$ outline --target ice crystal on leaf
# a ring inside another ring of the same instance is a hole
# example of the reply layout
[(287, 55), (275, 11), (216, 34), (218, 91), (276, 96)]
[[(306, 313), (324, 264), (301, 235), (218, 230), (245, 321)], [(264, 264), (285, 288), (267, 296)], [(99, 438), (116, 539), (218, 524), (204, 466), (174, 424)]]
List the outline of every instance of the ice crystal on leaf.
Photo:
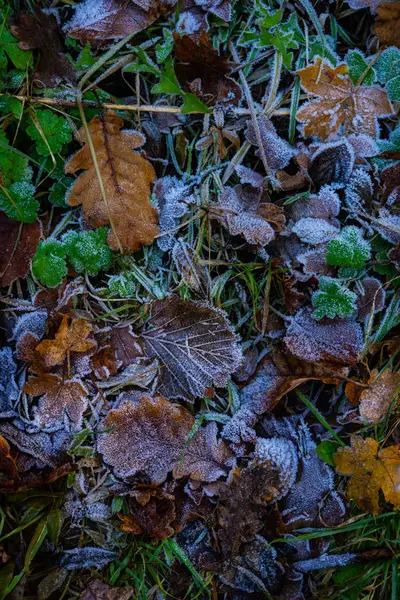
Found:
[(150, 317), (141, 335), (147, 356), (158, 360), (162, 366), (158, 391), (168, 398), (182, 398), (192, 401), (197, 397), (201, 397), (211, 385), (224, 386), (230, 375), (239, 367), (242, 357), (237, 341), (237, 337), (231, 327), (224, 312), (199, 302), (183, 300), (177, 296), (170, 296), (164, 300), (153, 302), (150, 307)]
[(388, 411), (391, 404), (396, 397), (400, 390), (400, 373), (394, 373), (389, 367), (381, 374), (377, 369), (372, 372), (368, 382), (370, 387), (362, 391), (360, 397), (360, 405), (359, 407), (361, 418), (367, 422), (378, 423), (384, 418)]
[(312, 298), (312, 304), (317, 309), (313, 311), (312, 316), (319, 320), (326, 316), (332, 319), (337, 316), (342, 317), (348, 316), (354, 313), (356, 309), (355, 302), (357, 298), (356, 294), (345, 287), (338, 280), (323, 276), (320, 279), (319, 290), (313, 293)]
[(49, 287), (55, 287), (60, 284), (63, 278), (67, 274), (66, 259), (67, 250), (63, 244), (53, 239), (49, 238), (39, 242), (32, 264), (32, 270), (34, 275), (40, 282)]
[(312, 195), (306, 198), (298, 200), (289, 206), (290, 213), (294, 221), (298, 222), (302, 219), (306, 218), (321, 219), (334, 226), (338, 226), (338, 222), (335, 218), (339, 214), (340, 208), (340, 200), (338, 195), (329, 185), (324, 185), (316, 196)]
[(353, 214), (356, 214), (360, 211), (364, 211), (369, 210), (369, 206), (373, 198), (373, 185), (371, 177), (367, 172), (361, 169), (356, 169), (353, 173), (351, 178), (345, 190), (345, 197), (347, 205)]
[[(268, 165), (272, 173), (287, 166), (294, 153), (294, 152), (290, 145), (278, 135), (274, 126), (269, 119), (266, 117), (258, 117), (257, 122), (262, 144), (265, 155), (267, 157)], [(248, 141), (253, 145), (258, 146), (258, 139), (252, 121), (247, 121), (247, 127), (248, 127), (246, 136)]]
[(311, 163), (309, 169), (309, 173), (315, 184), (321, 186), (327, 184), (339, 187), (344, 185), (348, 180), (353, 169), (355, 156), (352, 145), (345, 138), (336, 142), (321, 144), (311, 158)]
[(14, 182), (6, 188), (3, 187), (0, 191), (0, 210), (4, 211), (10, 219), (14, 219), (24, 223), (31, 223), (36, 219), (39, 206), (39, 202), (34, 198), (35, 188), (32, 184), (25, 182)]
[(181, 218), (188, 212), (190, 203), (194, 203), (195, 199), (192, 195), (193, 188), (176, 177), (167, 176), (156, 181), (154, 188), (154, 193), (159, 203), (160, 215), (159, 219), (160, 235), (157, 241), (160, 248), (166, 251), (172, 248), (175, 242), (175, 236), (178, 224)]
[(375, 69), (371, 66), (369, 66), (365, 56), (359, 49), (350, 49), (345, 58), (345, 62), (347, 63), (349, 70), (349, 76), (355, 86), (360, 80), (365, 85), (371, 85), (375, 82), (376, 76)]
[(370, 259), (371, 254), (370, 243), (364, 239), (362, 230), (354, 226), (347, 226), (342, 229), (338, 237), (327, 244), (327, 264), (343, 267), (349, 267), (358, 269), (364, 267), (366, 261)]
[(383, 310), (385, 306), (385, 302), (386, 294), (385, 290), (377, 278), (367, 277), (361, 283), (361, 287), (357, 291), (358, 298), (356, 303), (358, 311), (357, 320), (363, 322), (373, 314), (377, 313)]
[(0, 418), (4, 418), (15, 414), (14, 409), (14, 405), (18, 398), (20, 392), (15, 380), (17, 368), (16, 364), (13, 358), (12, 349), (9, 347), (5, 347), (0, 350)]
[(85, 271), (91, 276), (95, 276), (101, 270), (108, 270), (112, 264), (112, 252), (107, 244), (107, 236), (108, 232), (107, 228), (103, 227), (93, 231), (87, 231), (81, 232), (71, 231), (63, 236), (62, 241), (65, 245), (67, 249), (68, 260), (74, 270), (79, 273)]
[(301, 219), (292, 227), (292, 231), (298, 236), (301, 241), (308, 243), (314, 246), (331, 240), (335, 238), (339, 231), (338, 227), (331, 224), (324, 219), (318, 218), (306, 217)]
[(70, 315), (64, 315), (61, 323), (54, 340), (48, 339), (43, 340), (36, 349), (43, 357), (47, 366), (49, 367), (57, 365), (61, 363), (69, 356), (71, 352), (85, 352), (96, 346), (96, 343), (90, 336), (92, 328), (89, 322), (82, 319), (77, 319), (71, 320)]
[(257, 438), (254, 455), (257, 459), (269, 461), (275, 467), (279, 468), (279, 475), (280, 483), (279, 490), (275, 498), (277, 500), (287, 495), (290, 490), (293, 486), (296, 480), (298, 468), (298, 456), (296, 448), (293, 442), (283, 437), (275, 438)]
[(380, 233), (382, 237), (390, 242), (397, 244), (400, 240), (400, 216), (393, 214), (391, 214), (387, 208), (381, 208), (379, 211), (379, 218), (374, 224), (375, 229)]
[(101, 548), (95, 547), (87, 547), (89, 546), (64, 551), (60, 562), (61, 566), (69, 570), (96, 567), (97, 569), (101, 568), (114, 560), (118, 558), (118, 553)]
[(38, 153), (44, 156), (50, 156), (61, 152), (65, 144), (69, 144), (72, 140), (72, 130), (67, 120), (63, 117), (48, 109), (35, 111), (35, 118), (31, 117), (30, 123), (26, 129), (27, 134), (35, 142)]

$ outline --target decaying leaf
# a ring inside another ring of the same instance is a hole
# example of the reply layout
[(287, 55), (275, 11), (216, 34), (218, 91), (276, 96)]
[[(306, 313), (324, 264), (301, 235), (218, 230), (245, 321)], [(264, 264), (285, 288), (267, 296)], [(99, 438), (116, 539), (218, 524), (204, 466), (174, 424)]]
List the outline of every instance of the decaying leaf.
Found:
[(183, 280), (188, 287), (197, 293), (200, 297), (207, 298), (210, 284), (210, 278), (206, 266), (199, 264), (196, 256), (192, 248), (185, 242), (183, 238), (179, 238), (172, 249), (172, 257), (176, 267)]
[(389, 46), (395, 46), (400, 47), (400, 5), (397, 0), (391, 1), (380, 1), (377, 7), (377, 17), (374, 28), (376, 34), (382, 43)]
[(19, 47), (24, 50), (39, 49), (40, 53), (40, 60), (35, 70), (34, 77), (41, 86), (51, 87), (55, 86), (63, 80), (74, 83), (76, 79), (76, 74), (74, 65), (69, 61), (65, 53), (65, 48), (60, 33), (59, 27), (56, 16), (43, 11), (38, 7), (34, 7), (34, 14), (26, 13), (19, 13), (17, 19), (11, 21), (11, 31), (19, 40)]
[(376, 278), (368, 277), (362, 281), (362, 292), (358, 290), (357, 308), (358, 310), (357, 320), (363, 322), (373, 314), (382, 311), (385, 305), (386, 292), (380, 282)]
[(234, 80), (229, 77), (230, 67), (226, 56), (220, 55), (214, 48), (207, 34), (203, 32), (198, 41), (187, 35), (182, 36), (174, 32), (174, 50), (175, 56), (179, 62), (174, 66), (177, 78), (186, 91), (195, 94), (207, 105), (212, 105), (219, 102), (229, 105), (237, 105), (242, 97), (242, 92), (240, 87)]
[[(294, 151), (287, 141), (279, 137), (274, 126), (268, 118), (265, 116), (257, 118), (257, 122), (262, 145), (270, 169), (273, 173), (287, 166), (290, 160), (294, 156)], [(247, 132), (246, 136), (248, 141), (255, 146), (259, 145), (254, 126), (251, 120), (247, 122)]]
[(166, 13), (176, 4), (176, 0), (134, 0), (127, 2), (123, 0), (85, 0), (76, 6), (74, 17), (66, 24), (66, 30), (69, 36), (75, 39), (79, 39), (84, 45), (90, 41), (99, 43), (114, 39), (122, 38), (128, 35), (136, 33), (148, 27), (162, 14)]
[(19, 482), (20, 478), (15, 460), (10, 453), (10, 447), (7, 441), (4, 437), (0, 435), (0, 489), (6, 485), (12, 487)]
[(12, 350), (10, 347), (5, 347), (0, 350), (0, 418), (15, 416), (14, 405), (20, 394), (19, 388), (15, 380), (15, 376), (17, 371), (17, 366), (14, 360)]
[(69, 356), (71, 352), (85, 352), (96, 346), (96, 342), (89, 338), (92, 328), (89, 322), (82, 319), (71, 320), (70, 315), (64, 315), (58, 331), (55, 336), (55, 340), (44, 340), (38, 345), (36, 349), (43, 357), (47, 366), (49, 367), (57, 365), (61, 363)]
[(354, 149), (345, 137), (344, 139), (328, 144), (321, 144), (313, 155), (309, 169), (309, 174), (316, 185), (344, 185), (348, 180), (354, 167)]
[(117, 587), (109, 585), (99, 580), (92, 580), (87, 585), (86, 590), (80, 595), (80, 600), (130, 600), (134, 590), (130, 587)]
[(303, 89), (311, 95), (318, 97), (301, 106), (297, 114), (297, 119), (304, 124), (304, 134), (308, 136), (315, 135), (324, 141), (336, 134), (342, 127), (346, 133), (364, 133), (374, 138), (377, 134), (377, 118), (391, 115), (393, 111), (391, 104), (383, 90), (373, 86), (354, 86), (348, 74), (348, 66), (343, 64), (333, 67), (327, 62), (318, 57), (313, 64), (298, 71)]
[(160, 381), (158, 389), (159, 393), (168, 398), (182, 398), (192, 401), (197, 397), (203, 396), (214, 383), (217, 387), (225, 385), (230, 375), (239, 367), (242, 357), (241, 352), (237, 344), (237, 338), (223, 312), (200, 302), (184, 300), (173, 294), (164, 300), (152, 302), (150, 309), (150, 317), (141, 336), (147, 356), (157, 359), (160, 365)]
[(372, 371), (371, 375), (368, 382), (370, 387), (366, 389), (362, 389), (360, 396), (360, 404), (359, 408), (361, 417), (369, 422), (378, 423), (384, 418), (389, 408), (396, 396), (400, 391), (400, 374), (392, 372), (390, 368), (381, 373), (377, 370)]
[(287, 348), (294, 356), (303, 360), (312, 361), (324, 361), (335, 364), (349, 366), (355, 366), (357, 358), (362, 348), (362, 331), (360, 325), (350, 320), (331, 320), (315, 321), (311, 315), (311, 311), (307, 309), (298, 312), (288, 327), (284, 341)]
[(186, 409), (181, 406), (173, 404), (161, 397), (152, 398), (147, 396), (142, 396), (138, 402), (127, 401), (123, 402), (118, 409), (110, 411), (103, 424), (104, 428), (111, 429), (109, 433), (101, 435), (98, 440), (98, 448), (106, 463), (113, 467), (119, 476), (126, 477), (142, 472), (147, 475), (150, 483), (162, 483), (177, 463), (182, 455), (187, 437), (194, 423), (194, 418)]
[(340, 448), (333, 458), (337, 469), (342, 474), (352, 476), (347, 486), (347, 495), (354, 500), (361, 509), (376, 514), (380, 512), (379, 499), (379, 491), (382, 490), (386, 501), (393, 504), (396, 509), (400, 506), (400, 446), (395, 445), (380, 449), (377, 441), (372, 438), (363, 439), (359, 436), (353, 436), (350, 447)]
[(3, 211), (0, 211), (0, 234), (2, 242), (2, 251), (0, 255), (0, 287), (8, 285), (19, 278), (23, 278), (29, 273), (30, 263), (34, 255), (42, 233), (42, 228), (39, 220), (32, 223), (22, 223), (9, 219)]
[(78, 140), (86, 145), (68, 161), (65, 167), (66, 173), (75, 173), (83, 168), (86, 172), (81, 174), (71, 189), (66, 200), (72, 207), (83, 203), (83, 214), (92, 227), (111, 226), (111, 230), (108, 235), (108, 243), (112, 249), (128, 253), (138, 250), (142, 244), (150, 244), (158, 233), (157, 220), (157, 211), (150, 203), (150, 188), (155, 178), (154, 169), (148, 161), (132, 150), (143, 145), (144, 139), (142, 134), (133, 130), (121, 131), (123, 119), (109, 110), (103, 118), (96, 116), (89, 122), (88, 127), (104, 189), (104, 199), (84, 128), (80, 129), (77, 135)]
[(23, 389), (27, 393), (33, 396), (43, 396), (39, 404), (37, 412), (37, 422), (40, 427), (49, 428), (53, 426), (58, 422), (62, 421), (65, 411), (75, 424), (79, 424), (87, 405), (86, 397), (87, 391), (80, 380), (63, 380), (59, 376), (50, 374), (43, 374), (38, 377), (34, 377), (28, 380)]

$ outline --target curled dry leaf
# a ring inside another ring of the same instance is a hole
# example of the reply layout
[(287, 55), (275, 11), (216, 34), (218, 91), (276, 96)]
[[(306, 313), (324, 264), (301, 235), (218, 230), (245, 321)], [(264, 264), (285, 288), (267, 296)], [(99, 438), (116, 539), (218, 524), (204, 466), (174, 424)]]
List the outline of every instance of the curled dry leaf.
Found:
[(161, 15), (167, 12), (176, 4), (176, 0), (131, 0), (127, 3), (123, 0), (85, 0), (76, 6), (74, 17), (66, 24), (66, 30), (69, 36), (80, 41), (84, 45), (91, 41), (99, 43), (114, 39), (122, 38), (140, 31), (148, 27)]
[(240, 365), (242, 358), (241, 352), (237, 343), (238, 339), (231, 327), (224, 312), (200, 302), (184, 300), (173, 294), (164, 300), (153, 302), (150, 307), (150, 317), (141, 336), (147, 356), (158, 360), (160, 365), (160, 381), (158, 389), (159, 393), (168, 398), (181, 398), (191, 401), (205, 394), (212, 385), (224, 386), (230, 376)]
[(59, 376), (50, 374), (43, 374), (38, 377), (34, 377), (28, 380), (23, 389), (27, 393), (33, 396), (43, 396), (39, 404), (36, 417), (39, 426), (49, 428), (53, 426), (58, 422), (62, 421), (65, 411), (75, 424), (79, 424), (87, 405), (86, 397), (87, 391), (79, 380), (63, 380)]
[(194, 418), (185, 408), (172, 403), (161, 397), (152, 398), (147, 396), (142, 396), (139, 401), (134, 402), (124, 401), (118, 409), (110, 411), (103, 424), (103, 428), (112, 430), (99, 436), (98, 448), (106, 463), (113, 467), (118, 475), (122, 477), (132, 476), (139, 472), (146, 474), (150, 483), (162, 483), (170, 472), (176, 465), (183, 453), (186, 439), (194, 423)]
[(198, 41), (187, 35), (181, 36), (174, 31), (174, 49), (175, 57), (179, 61), (175, 66), (176, 77), (186, 91), (194, 94), (206, 104), (211, 105), (220, 102), (231, 105), (237, 105), (242, 97), (242, 92), (240, 86), (228, 76), (230, 72), (230, 67), (227, 57), (219, 54), (214, 48), (207, 34), (203, 31)]
[(83, 168), (86, 172), (81, 174), (72, 187), (67, 197), (67, 202), (72, 206), (83, 204), (83, 214), (92, 227), (111, 226), (111, 230), (108, 235), (108, 244), (112, 249), (128, 253), (138, 250), (142, 244), (150, 244), (158, 233), (157, 220), (157, 210), (150, 204), (150, 190), (155, 178), (154, 169), (148, 161), (132, 150), (141, 146), (144, 141), (143, 135), (136, 131), (121, 131), (123, 119), (109, 110), (103, 118), (96, 116), (89, 122), (88, 127), (104, 189), (104, 199), (84, 128), (80, 129), (76, 139), (85, 144), (67, 163), (65, 167), (66, 173), (75, 173)]
[(2, 242), (2, 251), (0, 255), (0, 287), (6, 286), (13, 282), (19, 278), (23, 278), (29, 273), (30, 263), (34, 255), (42, 233), (42, 227), (39, 221), (27, 224), (9, 219), (3, 211), (0, 211), (0, 235)]
[(380, 1), (377, 7), (377, 17), (374, 28), (376, 34), (382, 43), (389, 46), (395, 46), (400, 47), (400, 5), (398, 1), (394, 0), (395, 1)]
[(178, 271), (186, 285), (192, 290), (196, 292), (200, 297), (207, 298), (210, 284), (210, 278), (206, 266), (198, 263), (198, 258), (192, 248), (185, 242), (183, 238), (179, 238), (172, 249), (172, 258)]
[(333, 67), (327, 62), (318, 57), (313, 64), (298, 71), (303, 89), (311, 95), (318, 97), (301, 106), (297, 113), (297, 119), (304, 124), (304, 134), (308, 136), (316, 136), (324, 141), (336, 134), (342, 125), (346, 133), (363, 133), (375, 138), (377, 134), (377, 117), (390, 116), (394, 112), (385, 92), (377, 87), (369, 86), (354, 86), (348, 74), (348, 66), (343, 64)]
[(365, 278), (362, 282), (363, 295), (358, 289), (357, 292), (358, 298), (356, 303), (358, 311), (357, 320), (363, 323), (372, 313), (374, 314), (384, 309), (386, 293), (380, 282), (375, 278), (371, 277), (369, 278)]
[(352, 172), (354, 164), (354, 151), (352, 145), (345, 139), (329, 144), (321, 144), (316, 152), (312, 155), (311, 163), (308, 171), (314, 183), (319, 186), (337, 184), (342, 185), (347, 182)]
[(362, 331), (360, 325), (350, 320), (330, 320), (316, 321), (311, 315), (311, 311), (309, 309), (298, 312), (291, 322), (287, 330), (284, 342), (288, 350), (299, 359), (310, 361), (323, 361), (333, 364), (348, 366), (355, 366), (358, 356), (362, 349)]
[(389, 367), (382, 374), (377, 370), (372, 371), (371, 375), (368, 382), (370, 386), (368, 389), (362, 389), (360, 396), (360, 404), (359, 408), (361, 417), (367, 421), (377, 423), (381, 421), (385, 416), (391, 404), (400, 390), (400, 373), (393, 373)]
[(378, 442), (372, 438), (363, 439), (359, 436), (353, 436), (350, 447), (340, 448), (333, 458), (338, 472), (352, 477), (347, 486), (347, 495), (354, 500), (361, 509), (376, 514), (380, 512), (379, 499), (379, 491), (382, 490), (386, 501), (393, 504), (396, 509), (400, 506), (400, 445), (395, 445), (379, 450)]
[[(294, 153), (292, 148), (287, 141), (279, 137), (273, 124), (266, 116), (257, 118), (257, 122), (261, 141), (268, 164), (270, 170), (274, 173), (278, 170), (287, 166)], [(253, 122), (248, 120), (247, 125), (248, 128), (246, 136), (248, 141), (255, 146), (259, 145)]]
[(74, 83), (76, 79), (75, 67), (69, 61), (65, 53), (65, 49), (60, 32), (56, 16), (43, 11), (39, 8), (35, 6), (33, 14), (20, 12), (16, 19), (11, 21), (11, 31), (19, 40), (18, 46), (24, 50), (39, 49), (40, 53), (40, 58), (33, 77), (43, 86), (50, 87), (56, 86), (62, 80)]
[(92, 331), (92, 327), (90, 323), (83, 319), (76, 319), (71, 321), (70, 315), (64, 315), (61, 323), (54, 340), (45, 339), (37, 346), (36, 350), (42, 355), (47, 366), (49, 367), (57, 365), (61, 363), (68, 357), (71, 352), (85, 352), (96, 346), (96, 342), (92, 339), (88, 339)]

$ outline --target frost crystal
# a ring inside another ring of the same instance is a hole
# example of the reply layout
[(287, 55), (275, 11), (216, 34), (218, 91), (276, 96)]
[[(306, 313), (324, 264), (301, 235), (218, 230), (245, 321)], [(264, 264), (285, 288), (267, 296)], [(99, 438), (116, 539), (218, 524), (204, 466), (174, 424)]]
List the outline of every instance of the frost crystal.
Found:
[[(275, 128), (267, 116), (257, 118), (257, 120), (263, 147), (268, 163), (270, 170), (274, 172), (287, 166), (294, 153), (294, 152), (290, 145), (278, 135)], [(247, 140), (253, 145), (258, 146), (258, 142), (252, 121), (248, 121)]]
[(324, 219), (307, 217), (301, 219), (292, 227), (292, 231), (298, 236), (301, 241), (308, 243), (312, 245), (317, 245), (331, 240), (335, 238), (339, 231), (338, 227), (333, 226)]
[(342, 187), (348, 180), (354, 167), (354, 150), (347, 140), (343, 139), (336, 142), (321, 144), (312, 157), (309, 172), (314, 182), (318, 185), (328, 184), (333, 186)]
[(10, 347), (5, 347), (0, 350), (0, 418), (4, 418), (14, 416), (15, 414), (13, 407), (19, 396), (19, 389), (15, 381), (15, 375), (17, 368), (13, 359), (12, 350)]
[(154, 186), (154, 192), (159, 203), (160, 214), (159, 218), (160, 236), (157, 241), (158, 245), (162, 250), (166, 251), (171, 249), (175, 242), (175, 236), (177, 232), (177, 226), (182, 216), (188, 212), (189, 208), (188, 203), (196, 201), (192, 194), (192, 186), (187, 185), (176, 177), (171, 176), (167, 176), (157, 180)]
[(379, 211), (379, 219), (378, 223), (374, 223), (375, 229), (387, 240), (395, 244), (400, 243), (400, 216), (390, 214), (389, 210), (385, 208), (381, 208)]
[(361, 169), (358, 169), (353, 172), (351, 179), (346, 187), (345, 195), (346, 203), (350, 210), (354, 213), (356, 213), (361, 210), (368, 210), (369, 205), (373, 198), (373, 184), (370, 175), (365, 171)]
[(324, 554), (316, 558), (300, 561), (294, 563), (294, 568), (304, 573), (319, 569), (324, 569), (343, 566), (350, 564), (356, 560), (357, 555), (353, 553), (346, 553), (342, 554), (334, 554), (330, 555)]
[(296, 481), (298, 466), (298, 458), (296, 448), (293, 442), (283, 437), (267, 439), (263, 438), (257, 438), (254, 456), (256, 458), (269, 461), (274, 466), (278, 467), (280, 471), (279, 475), (280, 487), (276, 496), (275, 501), (286, 496)]
[(110, 562), (118, 558), (118, 553), (101, 548), (93, 547), (84, 547), (65, 551), (61, 561), (61, 566), (69, 570), (81, 568), (87, 568), (92, 567), (101, 568)]

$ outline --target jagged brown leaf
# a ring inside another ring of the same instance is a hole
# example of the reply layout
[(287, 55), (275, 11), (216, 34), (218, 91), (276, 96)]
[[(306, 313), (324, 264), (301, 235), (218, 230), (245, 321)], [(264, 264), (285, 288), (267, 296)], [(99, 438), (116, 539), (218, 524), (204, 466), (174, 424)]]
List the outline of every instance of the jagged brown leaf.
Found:
[(157, 210), (150, 204), (150, 189), (155, 177), (154, 169), (148, 161), (132, 150), (141, 146), (144, 141), (143, 135), (136, 131), (121, 131), (123, 119), (109, 110), (103, 118), (96, 116), (90, 122), (88, 126), (104, 188), (106, 199), (103, 198), (100, 185), (84, 128), (80, 129), (76, 139), (85, 144), (67, 163), (65, 167), (66, 173), (75, 173), (80, 170), (86, 170), (78, 178), (68, 194), (67, 201), (71, 206), (83, 205), (83, 215), (92, 227), (111, 226), (108, 238), (108, 243), (112, 249), (128, 253), (138, 250), (142, 244), (150, 244), (158, 233), (157, 220)]
[(38, 345), (36, 349), (43, 357), (47, 366), (50, 367), (62, 363), (68, 357), (71, 352), (85, 352), (96, 346), (96, 342), (89, 337), (93, 328), (90, 323), (83, 319), (76, 319), (71, 321), (70, 315), (64, 315), (61, 323), (54, 340), (45, 339)]

